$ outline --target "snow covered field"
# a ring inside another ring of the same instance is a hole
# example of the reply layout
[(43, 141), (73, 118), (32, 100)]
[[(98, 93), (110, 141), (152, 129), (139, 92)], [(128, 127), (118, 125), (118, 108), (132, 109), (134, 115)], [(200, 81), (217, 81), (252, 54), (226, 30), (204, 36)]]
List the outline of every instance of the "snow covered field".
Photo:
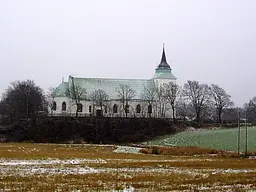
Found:
[(199, 157), (201, 156), (182, 157), (140, 154), (140, 148), (137, 147), (104, 145), (56, 145), (34, 144), (0, 144), (0, 191), (87, 191), (145, 191), (191, 191), (195, 190), (204, 191), (246, 191), (256, 189), (256, 159), (224, 158), (207, 156)]
[[(202, 169), (204, 168), (198, 169), (190, 168), (164, 167), (158, 164), (158, 167), (152, 168), (131, 168), (127, 167), (119, 168), (98, 168), (86, 166), (86, 164), (95, 163), (100, 164), (104, 164), (108, 161), (118, 161), (134, 163), (149, 162), (161, 163), (180, 161), (178, 160), (159, 160), (155, 161), (149, 160), (140, 160), (118, 159), (109, 159), (105, 160), (99, 159), (94, 160), (90, 159), (82, 159), (60, 160), (56, 159), (36, 160), (20, 160), (0, 159), (0, 175), (11, 176), (19, 176), (23, 177), (41, 174), (46, 174), (50, 175), (59, 174), (66, 175), (70, 174), (81, 175), (92, 173), (101, 173), (118, 172), (116, 171), (131, 173), (138, 173), (142, 172), (147, 173), (152, 173), (156, 172), (163, 173), (174, 173), (185, 174), (194, 176), (199, 175), (205, 177), (207, 177), (212, 174), (218, 174), (241, 173), (246, 173), (250, 172), (252, 173), (256, 172), (256, 168), (248, 169)], [(186, 160), (180, 160), (183, 161), (191, 161), (191, 158)], [(196, 162), (196, 159), (192, 160)], [(68, 165), (73, 167), (66, 166)]]

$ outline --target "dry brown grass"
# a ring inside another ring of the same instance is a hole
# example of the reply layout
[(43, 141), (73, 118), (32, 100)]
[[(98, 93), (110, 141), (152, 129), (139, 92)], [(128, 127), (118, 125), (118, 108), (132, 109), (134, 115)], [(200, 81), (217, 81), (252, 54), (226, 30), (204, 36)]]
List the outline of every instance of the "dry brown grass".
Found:
[[(185, 147), (177, 147), (179, 146), (171, 147), (154, 146), (151, 146), (147, 147), (143, 147), (140, 152), (146, 154), (152, 154), (165, 155), (182, 156), (207, 155), (212, 155), (218, 157), (230, 157), (237, 158), (242, 157), (246, 154), (239, 154), (235, 152), (229, 152), (221, 150), (206, 148), (201, 148), (193, 146)], [(255, 156), (256, 154), (256, 152), (248, 152), (247, 155), (250, 156)]]
[(40, 158), (57, 158), (61, 159), (72, 158), (92, 158), (99, 157), (100, 154), (104, 157), (108, 157), (115, 147), (113, 146), (101, 146), (85, 145), (59, 144), (43, 144), (21, 143), (9, 143), (7, 144), (0, 144), (0, 157), (9, 158), (37, 159)]
[[(166, 147), (158, 149), (162, 155), (155, 155), (150, 153), (151, 148), (144, 148), (148, 154), (128, 154), (114, 153), (115, 146), (81, 145), (56, 145), (20, 143), (11, 143), (7, 144), (0, 144), (0, 154), (1, 162), (7, 161), (11, 159), (46, 159), (50, 158), (67, 159), (83, 158), (88, 159), (100, 159), (105, 160), (97, 163), (89, 161), (77, 164), (69, 164), (61, 165), (57, 164), (49, 165), (36, 165), (39, 167), (33, 167), (29, 165), (13, 167), (4, 165), (0, 165), (0, 191), (73, 191), (77, 190), (86, 191), (110, 191), (113, 189), (119, 190), (123, 189), (125, 185), (131, 185), (138, 191), (170, 191), (174, 190), (181, 191), (246, 191), (249, 189), (256, 189), (256, 160), (240, 158), (232, 158), (229, 156), (225, 156), (226, 152), (211, 151), (210, 149), (188, 148), (168, 148)], [(19, 175), (19, 169), (50, 168), (64, 169), (72, 168), (79, 169), (85, 167), (89, 167), (98, 171), (94, 173), (91, 172), (83, 174), (53, 174), (47, 173), (37, 174)], [(216, 152), (217, 156), (208, 155)], [(7, 167), (8, 172), (2, 172)]]
[(56, 191), (61, 188), (61, 191), (71, 191), (79, 188), (82, 191), (91, 191), (95, 190), (102, 191), (108, 191), (114, 188), (117, 190), (124, 188), (124, 185), (132, 185), (138, 191), (160, 191), (183, 190), (198, 190), (202, 187), (209, 189), (205, 191), (212, 191), (219, 189), (218, 191), (226, 191), (226, 189), (232, 189), (232, 191), (246, 191), (250, 188), (255, 188), (256, 178), (256, 173), (233, 175), (235, 174), (211, 175), (205, 179), (203, 176), (189, 176), (185, 174), (171, 173), (158, 173), (150, 174), (146, 173), (128, 174), (124, 172), (119, 172), (117, 173), (88, 174), (86, 175), (67, 175), (63, 176), (57, 175), (47, 176), (35, 176), (19, 178), (15, 177), (6, 177), (0, 181), (0, 189), (11, 189), (11, 191), (22, 191)]

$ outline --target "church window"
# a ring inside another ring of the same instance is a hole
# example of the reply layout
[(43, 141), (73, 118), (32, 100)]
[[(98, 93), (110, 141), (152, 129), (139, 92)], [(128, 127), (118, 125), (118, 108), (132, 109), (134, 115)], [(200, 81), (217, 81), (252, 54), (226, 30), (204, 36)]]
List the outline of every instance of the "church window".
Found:
[(107, 106), (104, 107), (105, 113), (107, 113)]
[(148, 113), (151, 114), (152, 112), (152, 105), (149, 105), (148, 108)]
[(83, 106), (81, 103), (78, 103), (77, 106), (77, 110), (78, 112), (82, 112)]
[(116, 104), (114, 104), (113, 109), (113, 113), (117, 113), (118, 108)]
[(90, 104), (89, 109), (89, 113), (93, 112), (92, 111), (92, 106)]
[(62, 105), (62, 111), (66, 111), (66, 102), (63, 102)]
[(52, 106), (52, 110), (55, 111), (56, 111), (57, 107), (56, 102), (54, 101)]
[(136, 107), (136, 113), (141, 113), (141, 107), (139, 103)]

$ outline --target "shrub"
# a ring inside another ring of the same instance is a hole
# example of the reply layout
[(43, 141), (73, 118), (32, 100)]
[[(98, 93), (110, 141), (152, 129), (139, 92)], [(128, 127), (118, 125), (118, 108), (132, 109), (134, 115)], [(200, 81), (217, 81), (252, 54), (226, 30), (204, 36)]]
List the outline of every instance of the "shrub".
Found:
[(160, 154), (159, 149), (159, 147), (152, 147), (152, 154), (156, 154), (156, 155)]
[(220, 155), (224, 153), (228, 153), (221, 150), (211, 149), (195, 147), (167, 147), (157, 146), (153, 146), (151, 147), (143, 148), (139, 151), (142, 153), (147, 154), (166, 155), (183, 156), (199, 155), (214, 154)]
[(162, 136), (166, 134), (170, 134), (179, 131), (178, 129), (174, 128), (171, 121), (166, 119), (140, 118), (106, 118), (84, 117), (75, 118), (69, 117), (51, 117), (49, 118), (39, 118), (33, 125), (29, 123), (25, 125), (18, 124), (21, 128), (17, 130), (15, 129), (16, 134), (12, 134), (8, 133), (11, 137), (7, 136), (12, 141), (16, 141), (19, 137), (18, 141), (30, 140), (35, 142), (52, 143), (62, 143), (70, 141), (74, 143), (83, 143), (84, 141), (88, 142), (99, 143), (121, 143), (140, 142), (148, 140), (158, 136)]

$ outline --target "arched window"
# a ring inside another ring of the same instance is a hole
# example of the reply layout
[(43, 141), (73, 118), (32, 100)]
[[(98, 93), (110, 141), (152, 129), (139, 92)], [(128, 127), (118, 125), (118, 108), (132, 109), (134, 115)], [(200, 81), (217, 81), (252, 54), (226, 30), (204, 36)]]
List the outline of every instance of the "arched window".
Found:
[(136, 107), (136, 113), (141, 113), (141, 107), (139, 103)]
[(52, 106), (52, 110), (55, 111), (56, 111), (57, 107), (56, 102), (54, 101)]
[(107, 106), (104, 107), (105, 113), (107, 113), (108, 112), (107, 107)]
[(77, 107), (78, 112), (82, 112), (83, 108), (83, 106), (80, 102), (79, 104), (78, 102)]
[(62, 111), (66, 111), (66, 102), (63, 102), (62, 105)]
[(148, 113), (151, 114), (152, 112), (152, 105), (149, 105), (148, 108)]
[(113, 109), (113, 113), (117, 113), (118, 108), (116, 104), (114, 104)]
[(93, 112), (92, 111), (92, 106), (90, 104), (89, 109), (89, 113)]

